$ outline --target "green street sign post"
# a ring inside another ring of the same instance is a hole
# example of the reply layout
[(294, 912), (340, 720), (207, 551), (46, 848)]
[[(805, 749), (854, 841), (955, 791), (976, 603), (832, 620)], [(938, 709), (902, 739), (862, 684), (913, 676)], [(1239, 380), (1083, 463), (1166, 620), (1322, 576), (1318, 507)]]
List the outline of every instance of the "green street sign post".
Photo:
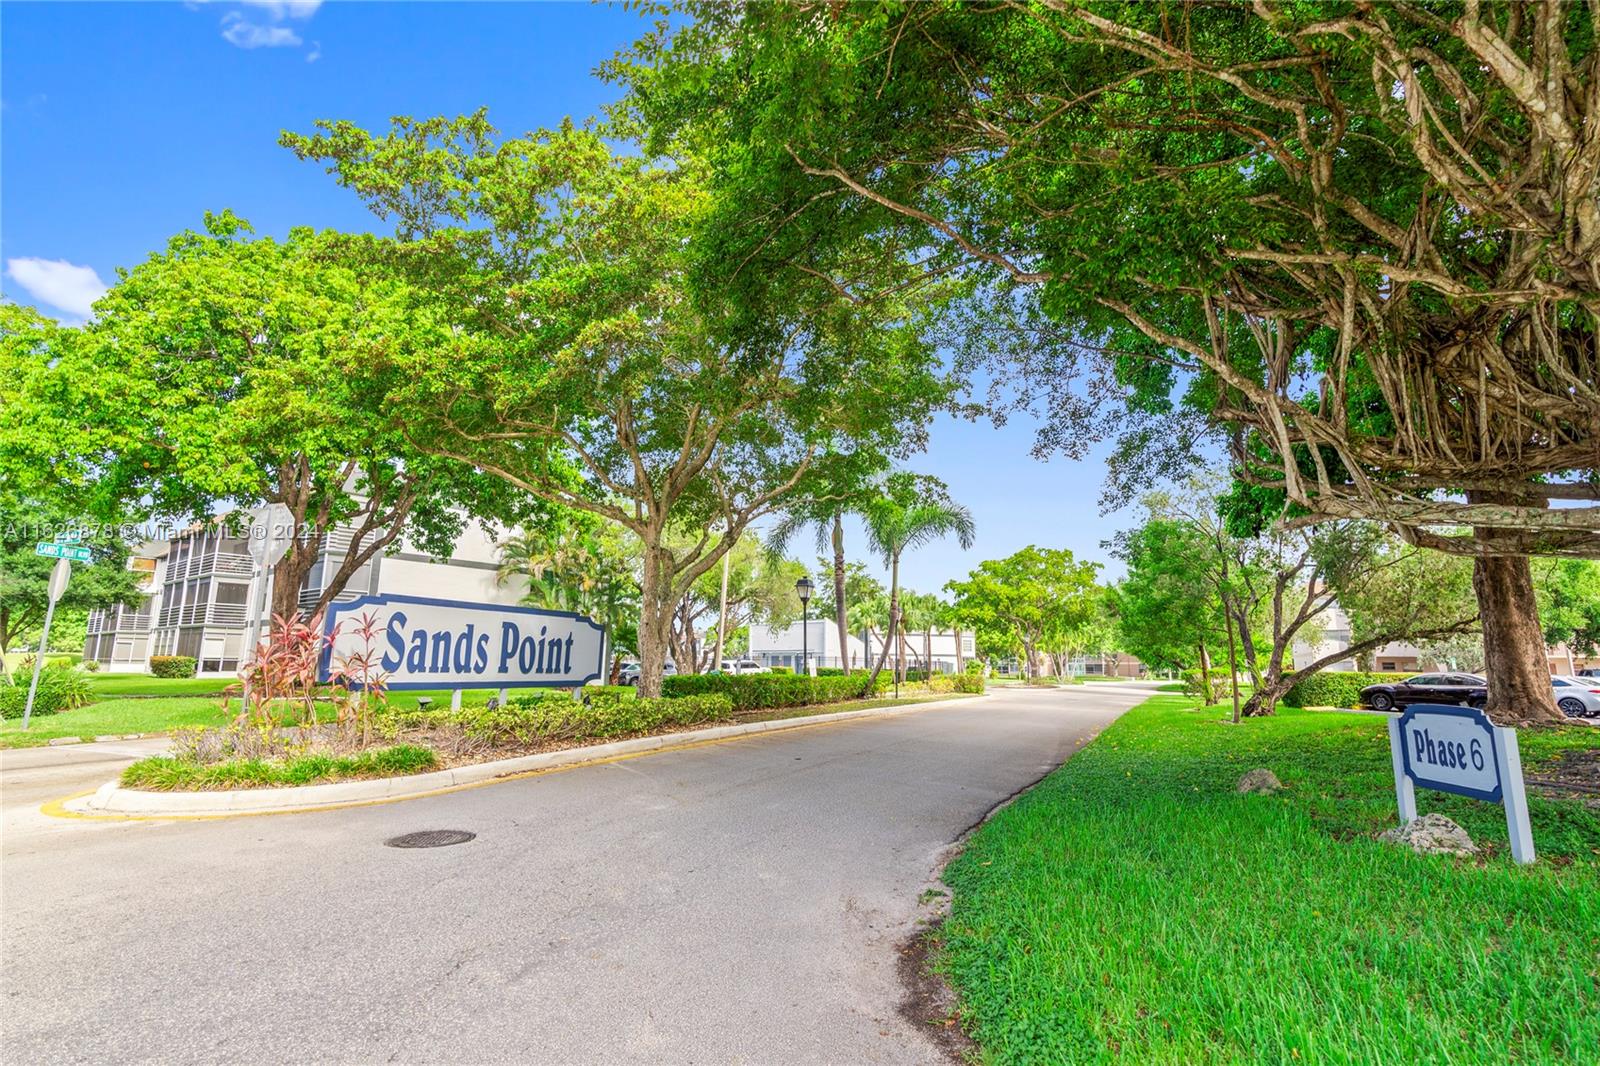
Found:
[[(29, 724), (48, 642), (48, 635), (56, 605), (68, 585), (71, 572), (71, 564), (66, 557), (59, 556), (49, 580), (47, 610), (43, 624), (43, 630), (25, 706), (21, 729), (26, 730)], [(81, 558), (88, 559), (87, 549), (73, 549), (85, 553)], [(52, 554), (40, 550), (39, 554), (45, 555)], [(43, 549), (46, 545), (40, 544), (38, 549)]]
[(36, 554), (43, 556), (82, 562), (88, 562), (91, 558), (90, 548), (55, 542), (38, 542), (36, 546)]

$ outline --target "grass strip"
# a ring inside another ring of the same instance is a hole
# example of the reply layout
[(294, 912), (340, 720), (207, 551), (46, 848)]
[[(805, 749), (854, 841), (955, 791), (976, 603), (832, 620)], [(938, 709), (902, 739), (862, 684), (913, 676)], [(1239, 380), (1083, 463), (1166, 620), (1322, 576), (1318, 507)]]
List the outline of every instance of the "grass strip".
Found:
[(201, 791), (299, 786), (346, 780), (397, 776), (424, 772), (437, 768), (437, 758), (430, 749), (412, 745), (398, 745), (347, 756), (312, 754), (281, 760), (242, 759), (206, 764), (164, 756), (148, 758), (130, 765), (122, 774), (121, 783), (124, 787), (156, 791)]
[[(1600, 813), (1580, 802), (1529, 796), (1539, 863), (1526, 869), (1510, 863), (1501, 807), (1463, 798), (1419, 791), (1419, 805), (1461, 822), (1488, 853), (1481, 861), (1418, 855), (1371, 838), (1396, 820), (1384, 719), (1372, 716), (1288, 710), (1234, 727), (1182, 696), (1158, 696), (1129, 712), (1091, 745), (980, 829), (944, 876), (954, 895), (937, 963), (961, 995), (963, 1021), (992, 1063), (1576, 1062), (1600, 1062)], [(1600, 730), (1580, 726), (1522, 733), (1523, 762), (1532, 772), (1567, 749), (1600, 747)], [(1268, 766), (1289, 786), (1276, 796), (1241, 796), (1233, 790), (1240, 774)]]

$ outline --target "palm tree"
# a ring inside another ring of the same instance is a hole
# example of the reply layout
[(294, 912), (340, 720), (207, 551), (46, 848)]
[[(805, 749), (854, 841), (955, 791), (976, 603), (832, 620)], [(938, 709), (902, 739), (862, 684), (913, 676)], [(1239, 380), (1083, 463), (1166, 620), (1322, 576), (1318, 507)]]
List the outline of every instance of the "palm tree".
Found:
[(899, 563), (905, 551), (953, 534), (964, 549), (971, 549), (976, 526), (969, 510), (951, 500), (943, 483), (936, 478), (900, 473), (888, 477), (883, 495), (866, 503), (861, 510), (870, 549), (882, 558), (890, 570), (890, 602), (889, 637), (873, 670), (869, 690), (883, 668), (890, 645), (895, 643), (900, 631)]
[(784, 556), (791, 540), (809, 526), (814, 532), (817, 552), (821, 555), (831, 549), (833, 561), (834, 609), (842, 666), (849, 672), (849, 627), (845, 594), (846, 566), (843, 519), (845, 514), (852, 509), (844, 499), (837, 497), (802, 502), (787, 512), (768, 534), (768, 550), (775, 556)]

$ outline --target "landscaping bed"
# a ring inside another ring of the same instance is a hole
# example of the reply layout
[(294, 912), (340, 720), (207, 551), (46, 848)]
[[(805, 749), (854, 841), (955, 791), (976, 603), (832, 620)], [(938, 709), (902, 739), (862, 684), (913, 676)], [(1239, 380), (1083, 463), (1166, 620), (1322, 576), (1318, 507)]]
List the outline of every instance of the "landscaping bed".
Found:
[[(1600, 1062), (1600, 809), (1530, 789), (1530, 814), (1540, 861), (1529, 868), (1511, 863), (1502, 808), (1466, 798), (1419, 791), (1419, 807), (1452, 817), (1485, 851), (1473, 860), (1419, 855), (1374, 838), (1397, 821), (1385, 721), (1374, 716), (1290, 710), (1225, 729), (1189, 698), (1159, 695), (1126, 714), (1095, 742), (979, 829), (945, 875), (954, 897), (935, 957), (961, 998), (961, 1021), (992, 1062)], [(1594, 758), (1600, 730), (1575, 726), (1521, 731), (1520, 746), (1529, 778)], [(1235, 782), (1256, 766), (1272, 769), (1287, 788), (1274, 795), (1239, 795)]]
[(728, 696), (719, 693), (649, 700), (637, 698), (632, 689), (592, 687), (581, 690), (581, 699), (560, 689), (516, 696), (496, 709), (472, 702), (455, 711), (446, 704), (418, 710), (414, 705), (387, 704), (375, 713), (371, 735), (360, 739), (349, 722), (267, 729), (254, 726), (181, 730), (174, 733), (175, 754), (143, 759), (123, 772), (122, 787), (160, 791), (199, 791), (289, 787), (340, 780), (406, 775), (577, 748), (609, 741), (667, 735), (710, 726), (754, 723), (963, 698), (965, 694), (924, 691), (900, 697), (735, 711)]

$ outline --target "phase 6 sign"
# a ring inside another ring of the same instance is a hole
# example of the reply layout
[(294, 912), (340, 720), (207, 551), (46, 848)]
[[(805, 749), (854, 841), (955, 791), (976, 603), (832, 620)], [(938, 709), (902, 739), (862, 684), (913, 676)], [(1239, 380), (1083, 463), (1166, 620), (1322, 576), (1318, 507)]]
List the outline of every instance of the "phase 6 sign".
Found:
[(368, 653), (355, 621), (368, 612), (374, 616), (376, 632), (373, 652), (389, 689), (423, 689), (506, 688), (520, 686), (579, 687), (604, 675), (605, 629), (589, 618), (564, 612), (396, 595), (377, 595), (333, 605), (328, 612), (325, 632), (334, 636), (322, 659), (321, 680), (330, 680), (341, 658)]
[(54, 542), (37, 542), (36, 547), (36, 554), (47, 557), (66, 559), (82, 562), (89, 562), (92, 556), (89, 548)]
[(1528, 817), (1516, 730), (1493, 725), (1481, 709), (1460, 706), (1417, 704), (1388, 721), (1400, 822), (1405, 825), (1417, 817), (1415, 791), (1416, 786), (1501, 804), (1505, 808), (1512, 852), (1518, 862), (1532, 862), (1535, 856)]
[(1398, 718), (1405, 772), (1416, 785), (1497, 803), (1502, 801), (1504, 788), (1496, 753), (1495, 729), (1482, 712), (1470, 707), (1439, 705), (1415, 705)]

